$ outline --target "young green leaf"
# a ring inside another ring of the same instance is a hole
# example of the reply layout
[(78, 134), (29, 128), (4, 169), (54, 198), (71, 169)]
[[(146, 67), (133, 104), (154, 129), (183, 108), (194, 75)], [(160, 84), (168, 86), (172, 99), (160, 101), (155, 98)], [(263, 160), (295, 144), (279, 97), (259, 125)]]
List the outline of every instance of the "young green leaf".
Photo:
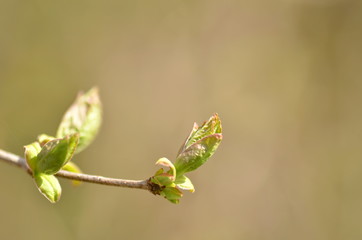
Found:
[(41, 151), (41, 147), (39, 143), (37, 142), (32, 142), (34, 143), (24, 146), (25, 150), (25, 158), (28, 165), (31, 170), (34, 171), (36, 167), (37, 160), (37, 156), (40, 152)]
[(205, 163), (213, 154), (216, 150), (220, 143), (222, 139), (222, 133), (217, 133), (203, 138), (194, 143), (185, 150), (178, 156), (176, 160), (175, 165), (177, 172), (177, 176), (180, 176), (187, 172), (193, 171)]
[(78, 133), (80, 137), (79, 140), (79, 144), (76, 153), (78, 153), (86, 148), (94, 139), (100, 127), (101, 123), (101, 115), (102, 109), (97, 88), (93, 88), (85, 94), (81, 93), (79, 94), (76, 100), (73, 104), (67, 111), (64, 116), (57, 131), (57, 137), (62, 138), (66, 136), (71, 134)]
[(186, 139), (182, 146), (180, 148), (178, 152), (177, 156), (181, 153), (186, 149), (187, 145), (191, 140), (191, 139), (197, 131), (199, 128), (198, 124), (195, 122), (191, 131), (189, 135)]
[(216, 113), (212, 116), (211, 116), (209, 120), (203, 123), (203, 125), (199, 127), (195, 122), (192, 130), (190, 134), (184, 143), (181, 147), (178, 153), (178, 156), (189, 147), (196, 142), (200, 140), (205, 137), (218, 133), (222, 134), (222, 128), (220, 119), (217, 113)]
[(57, 202), (60, 198), (61, 194), (61, 187), (58, 180), (54, 175), (40, 174), (34, 174), (34, 179), (39, 191), (43, 194), (42, 195), (46, 197), (49, 201), (53, 203)]
[(179, 203), (180, 198), (182, 197), (182, 192), (179, 190), (186, 190), (192, 192), (196, 191), (190, 179), (185, 176), (184, 173), (195, 170), (206, 162), (213, 154), (216, 150), (222, 139), (222, 129), (221, 122), (217, 114), (215, 114), (200, 127), (195, 122), (191, 132), (184, 143), (181, 147), (177, 156), (175, 164), (174, 164), (166, 158), (161, 158), (155, 164), (170, 168), (165, 172), (164, 168), (159, 169), (151, 179), (151, 182), (157, 184), (160, 190), (159, 194), (173, 203)]
[(186, 190), (192, 192), (196, 191), (195, 190), (195, 189), (190, 179), (185, 176), (186, 175), (180, 175), (182, 176), (178, 176), (175, 182), (176, 186), (180, 189), (182, 190)]
[(156, 163), (156, 165), (160, 165), (161, 166), (170, 168), (169, 171), (166, 172), (165, 173), (163, 168), (159, 169), (151, 179), (152, 182), (157, 184), (162, 187), (165, 186), (170, 186), (174, 187), (175, 186), (174, 182), (176, 177), (176, 170), (172, 162), (166, 158), (160, 158)]
[(171, 179), (174, 180), (175, 180), (176, 176), (176, 169), (174, 165), (171, 161), (164, 157), (162, 158), (160, 158), (156, 163), (156, 165), (160, 165), (162, 166), (169, 167), (170, 169), (170, 171), (168, 172), (171, 176)]
[(171, 202), (177, 204), (179, 203), (179, 200), (182, 196), (183, 195), (181, 191), (178, 189), (174, 187), (166, 187), (161, 191), (160, 195), (164, 197)]
[(169, 186), (174, 187), (175, 185), (173, 179), (172, 180), (173, 176), (170, 174), (166, 173), (163, 173), (156, 175), (151, 178), (151, 180), (152, 182), (157, 184), (161, 187), (165, 186)]
[(50, 141), (45, 144), (40, 152), (37, 157), (37, 161), (35, 170), (37, 172), (35, 173), (54, 174), (60, 170), (72, 157), (76, 148), (78, 143), (79, 135), (77, 134), (73, 134), (60, 139), (55, 139)]

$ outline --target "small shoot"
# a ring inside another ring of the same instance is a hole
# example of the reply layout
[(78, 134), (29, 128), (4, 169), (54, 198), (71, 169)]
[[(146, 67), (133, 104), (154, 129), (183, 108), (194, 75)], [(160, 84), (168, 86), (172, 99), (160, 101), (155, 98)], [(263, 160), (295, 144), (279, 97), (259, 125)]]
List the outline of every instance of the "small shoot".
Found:
[[(39, 135), (37, 141), (25, 146), (25, 156), (28, 167), (31, 171), (37, 187), (39, 190), (50, 202), (55, 203), (60, 199), (61, 193), (61, 187), (58, 180), (54, 175), (61, 170), (63, 170), (75, 173), (81, 173), (80, 168), (76, 164), (71, 161), (74, 155), (82, 151), (91, 144), (98, 132), (102, 121), (102, 105), (99, 97), (97, 88), (93, 88), (86, 93), (80, 93), (75, 101), (65, 113), (59, 126), (55, 137), (44, 134)], [(149, 180), (148, 183), (149, 190), (153, 193), (162, 196), (171, 202), (177, 204), (183, 195), (182, 191), (187, 191), (194, 192), (195, 188), (191, 181), (185, 174), (197, 169), (205, 163), (214, 153), (218, 147), (222, 139), (222, 129), (221, 122), (218, 115), (215, 114), (207, 121), (199, 127), (195, 122), (190, 134), (182, 145), (173, 164), (168, 158), (160, 158), (155, 164), (161, 167)], [(80, 181), (73, 181), (74, 185), (79, 185)]]
[(205, 163), (214, 153), (218, 147), (222, 139), (222, 129), (221, 122), (217, 114), (215, 114), (200, 127), (195, 123), (191, 132), (184, 143), (181, 147), (174, 164), (166, 158), (161, 158), (155, 164), (170, 168), (165, 172), (164, 168), (159, 169), (151, 179), (151, 182), (158, 185), (158, 192), (154, 192), (164, 197), (172, 203), (179, 203), (180, 198), (182, 197), (182, 192), (179, 190), (184, 190), (194, 192), (195, 189), (190, 179), (185, 176), (184, 174), (195, 170)]
[[(39, 190), (50, 202), (54, 203), (59, 200), (61, 193), (61, 187), (57, 179), (54, 175), (62, 169), (68, 171), (79, 173), (82, 172), (77, 165), (70, 161), (74, 154), (78, 153), (86, 148), (94, 139), (100, 127), (102, 115), (101, 104), (99, 97), (97, 88), (93, 88), (85, 94), (80, 93), (75, 101), (65, 114), (58, 128), (56, 137), (45, 134), (39, 135), (37, 141), (29, 145), (25, 146), (25, 156), (28, 166), (32, 171), (33, 177)], [(73, 181), (73, 185), (79, 185), (80, 181)]]

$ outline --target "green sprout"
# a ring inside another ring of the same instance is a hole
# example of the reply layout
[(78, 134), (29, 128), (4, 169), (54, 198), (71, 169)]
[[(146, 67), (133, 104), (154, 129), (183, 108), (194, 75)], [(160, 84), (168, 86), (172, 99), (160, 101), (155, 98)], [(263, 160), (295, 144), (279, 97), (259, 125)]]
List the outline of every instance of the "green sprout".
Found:
[[(65, 114), (61, 122), (57, 132), (56, 138), (45, 134), (41, 134), (36, 142), (25, 146), (25, 158), (29, 167), (32, 171), (33, 177), (39, 190), (50, 202), (54, 203), (59, 200), (61, 193), (61, 187), (57, 179), (54, 175), (62, 169), (73, 172), (79, 173), (81, 171), (77, 165), (70, 161), (74, 154), (78, 153), (86, 148), (94, 139), (100, 127), (101, 119), (101, 105), (98, 94), (97, 88), (94, 88), (85, 94), (80, 93), (75, 101)], [(80, 182), (72, 181), (76, 184)]]
[[(80, 169), (72, 160), (73, 156), (86, 148), (93, 141), (99, 130), (102, 120), (102, 107), (97, 88), (93, 88), (86, 93), (80, 93), (75, 101), (66, 112), (60, 124), (55, 137), (44, 134), (39, 135), (37, 141), (25, 146), (25, 153), (26, 165), (29, 168), (38, 189), (50, 202), (55, 203), (60, 199), (61, 193), (61, 187), (56, 175), (61, 169), (72, 173), (81, 173)], [(161, 167), (152, 177), (144, 181), (123, 180), (119, 179), (117, 180), (123, 181), (122, 185), (135, 188), (136, 187), (127, 185), (131, 182), (137, 182), (137, 188), (146, 189), (157, 195), (161, 195), (172, 203), (179, 203), (183, 190), (194, 192), (195, 189), (190, 179), (185, 174), (195, 170), (205, 163), (214, 153), (222, 140), (222, 129), (220, 120), (218, 115), (214, 114), (210, 119), (200, 126), (195, 123), (191, 132), (181, 147), (177, 155), (174, 164), (166, 158), (159, 159), (155, 164)], [(72, 180), (75, 185), (79, 185), (79, 174)], [(95, 177), (96, 180), (86, 180), (93, 182), (99, 181), (102, 177)], [(109, 179), (106, 181), (112, 181), (117, 179)], [(93, 177), (89, 175), (87, 177)]]
[(215, 114), (200, 127), (195, 123), (191, 132), (179, 151), (176, 158), (175, 164), (174, 164), (166, 158), (159, 159), (155, 164), (170, 168), (165, 172), (164, 168), (159, 169), (151, 179), (151, 181), (159, 186), (159, 191), (155, 194), (159, 194), (168, 200), (173, 203), (179, 203), (179, 199), (183, 196), (181, 190), (186, 190), (192, 192), (196, 191), (190, 179), (185, 176), (184, 174), (195, 170), (205, 163), (214, 153), (222, 140), (222, 129), (221, 122), (217, 114)]

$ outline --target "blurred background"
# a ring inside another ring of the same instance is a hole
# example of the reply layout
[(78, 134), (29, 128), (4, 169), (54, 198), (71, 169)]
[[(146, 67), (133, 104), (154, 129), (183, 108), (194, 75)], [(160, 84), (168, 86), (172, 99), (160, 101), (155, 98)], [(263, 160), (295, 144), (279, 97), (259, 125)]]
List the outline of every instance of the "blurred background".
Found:
[(102, 129), (96, 140), (87, 150), (76, 156), (75, 162), (87, 173), (129, 179), (146, 179), (158, 169), (153, 165), (160, 156), (173, 159), (195, 120), (200, 124), (217, 111), (223, 121), (224, 139), (215, 155), (200, 169), (189, 174), (196, 188), (196, 193), (186, 193), (178, 206), (142, 190), (131, 190), (85, 183), (79, 187), (73, 187), (68, 180), (60, 179), (63, 189), (62, 199), (54, 206), (39, 194), (31, 178), (16, 167), (0, 162), (0, 239), (183, 239), (214, 240), (223, 239), (274, 240), (301, 239), (362, 239), (362, 149), (362, 106), (362, 2), (357, 0), (239, 0), (229, 1), (195, 0), (78, 1), (2, 0), (0, 5), (0, 148), (19, 155), (23, 155), (23, 146), (33, 141), (41, 133), (54, 134), (62, 116), (79, 91), (99, 86), (104, 108), (104, 119)]

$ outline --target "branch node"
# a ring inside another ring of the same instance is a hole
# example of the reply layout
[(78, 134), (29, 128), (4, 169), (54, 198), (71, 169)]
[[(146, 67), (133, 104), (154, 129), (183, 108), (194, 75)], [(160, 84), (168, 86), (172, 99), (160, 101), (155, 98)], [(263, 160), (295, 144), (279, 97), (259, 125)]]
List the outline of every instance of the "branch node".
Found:
[(160, 194), (165, 187), (166, 186), (161, 186), (157, 184), (152, 182), (151, 179), (153, 177), (150, 177), (147, 181), (147, 185), (150, 192), (155, 195), (160, 195)]

